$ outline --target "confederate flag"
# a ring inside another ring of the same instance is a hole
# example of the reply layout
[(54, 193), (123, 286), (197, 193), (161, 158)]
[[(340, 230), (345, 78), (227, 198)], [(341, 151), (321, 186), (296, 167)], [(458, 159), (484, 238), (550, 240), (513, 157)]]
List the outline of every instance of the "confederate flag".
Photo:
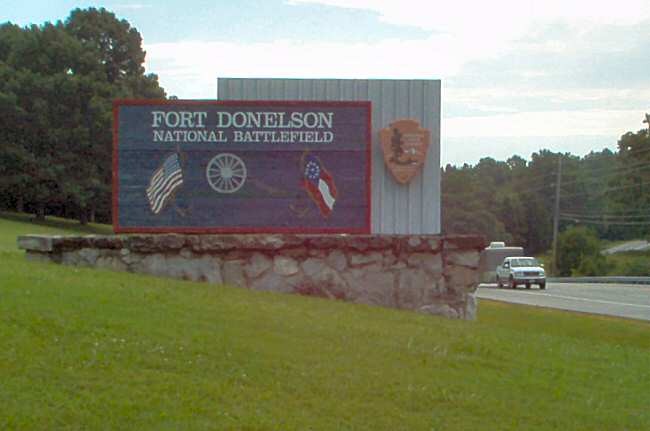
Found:
[(324, 169), (319, 159), (312, 155), (305, 156), (304, 171), (304, 178), (303, 183), (305, 188), (312, 199), (318, 206), (322, 215), (328, 218), (333, 209), (337, 195), (337, 190), (333, 179), (327, 170)]

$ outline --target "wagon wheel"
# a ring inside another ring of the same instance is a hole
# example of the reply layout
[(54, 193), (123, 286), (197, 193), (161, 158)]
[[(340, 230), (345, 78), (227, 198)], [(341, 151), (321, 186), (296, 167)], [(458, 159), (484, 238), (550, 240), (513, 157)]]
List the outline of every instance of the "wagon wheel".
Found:
[(216, 191), (220, 193), (233, 193), (239, 190), (246, 181), (247, 173), (246, 167), (243, 161), (236, 155), (229, 153), (221, 153), (210, 160), (206, 169), (206, 175), (209, 185)]

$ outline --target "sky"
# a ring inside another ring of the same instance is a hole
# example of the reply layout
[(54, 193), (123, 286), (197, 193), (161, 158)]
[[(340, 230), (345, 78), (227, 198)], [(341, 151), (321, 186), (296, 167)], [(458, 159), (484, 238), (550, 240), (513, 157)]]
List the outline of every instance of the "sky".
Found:
[(484, 157), (505, 160), (514, 154), (529, 159), (532, 153), (544, 149), (581, 155), (607, 148), (614, 150), (622, 133), (643, 129), (644, 113), (650, 110), (650, 0), (585, 1), (553, 0), (429, 1), (407, 0), (201, 0), (134, 1), (0, 0), (0, 22), (10, 21), (21, 26), (65, 19), (73, 8), (105, 7), (140, 31), (147, 54), (145, 66), (148, 73), (155, 73), (166, 92), (182, 99), (216, 99), (218, 77), (440, 79), (442, 84), (441, 164), (474, 164)]

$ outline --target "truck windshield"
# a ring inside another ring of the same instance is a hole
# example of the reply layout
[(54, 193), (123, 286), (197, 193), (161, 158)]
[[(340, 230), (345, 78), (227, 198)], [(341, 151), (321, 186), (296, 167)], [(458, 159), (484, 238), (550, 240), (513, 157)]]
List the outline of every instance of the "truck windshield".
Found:
[(512, 267), (532, 267), (539, 266), (539, 262), (536, 259), (532, 258), (522, 258), (520, 259), (513, 259), (511, 262)]

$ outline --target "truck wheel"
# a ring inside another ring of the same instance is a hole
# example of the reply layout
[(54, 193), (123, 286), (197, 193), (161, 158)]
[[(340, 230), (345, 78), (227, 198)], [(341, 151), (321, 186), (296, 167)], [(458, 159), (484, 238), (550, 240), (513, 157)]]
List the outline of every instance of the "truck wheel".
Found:
[(546, 285), (545, 281), (544, 283), (540, 283), (539, 286), (539, 287), (541, 290), (545, 290), (546, 286)]
[(530, 289), (531, 287), (530, 283), (526, 283), (525, 287), (527, 288), (525, 289)]
[(510, 276), (509, 279), (509, 287), (513, 289), (516, 289), (517, 285), (512, 276)]
[(496, 279), (497, 287), (500, 288), (504, 287), (503, 286), (501, 282), (500, 278), (497, 274)]

